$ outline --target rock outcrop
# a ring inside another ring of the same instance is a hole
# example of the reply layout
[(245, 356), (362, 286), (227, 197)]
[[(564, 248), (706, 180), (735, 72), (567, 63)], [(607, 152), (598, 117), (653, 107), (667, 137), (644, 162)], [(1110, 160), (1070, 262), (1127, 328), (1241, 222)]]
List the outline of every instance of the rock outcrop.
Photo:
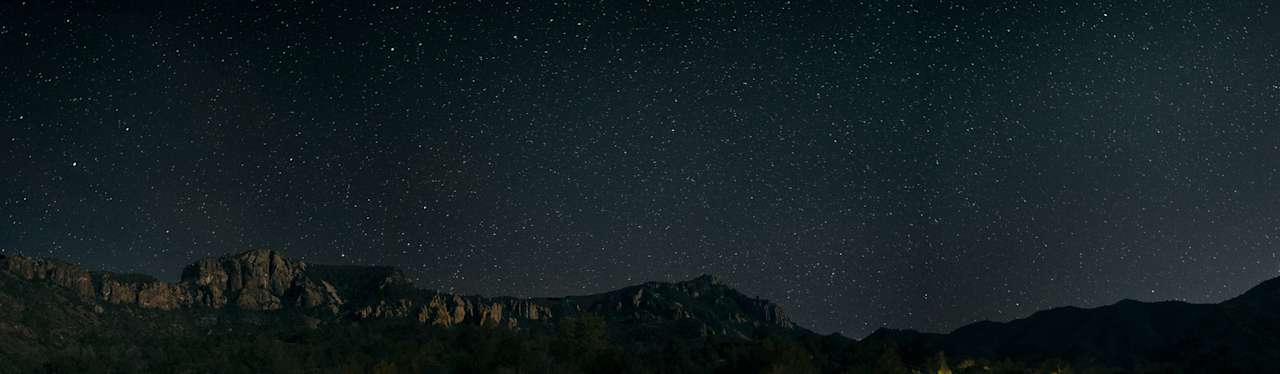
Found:
[(276, 252), (268, 250), (254, 250), (234, 256), (204, 259), (184, 269), (180, 285), (190, 291), (195, 304), (212, 308), (219, 308), (231, 305), (247, 310), (277, 310), (289, 306), (312, 308), (321, 307), (335, 311), (344, 302), (332, 285), (322, 280), (316, 281), (305, 276), (307, 265), (302, 262), (289, 261)]
[(192, 302), (191, 294), (188, 290), (177, 285), (148, 278), (136, 279), (124, 278), (108, 273), (99, 273), (96, 277), (97, 290), (96, 295), (98, 300), (116, 304), (132, 304), (147, 308), (170, 310), (190, 306)]
[(178, 283), (163, 282), (147, 276), (106, 273), (90, 273), (77, 266), (56, 260), (18, 256), (7, 256), (0, 258), (1, 268), (23, 279), (43, 281), (68, 289), (87, 300), (115, 304), (135, 305), (145, 308), (167, 310), (188, 307), (222, 308), (231, 305), (242, 309), (260, 311), (281, 309), (286, 306), (296, 306), (306, 308), (321, 308), (336, 313), (343, 302), (334, 287), (325, 281), (316, 281), (303, 276), (306, 268), (305, 263), (288, 261), (275, 251), (255, 250), (232, 256), (205, 259), (187, 267)]
[(358, 309), (352, 314), (355, 319), (409, 318), (420, 322), (445, 327), (461, 324), (477, 324), (482, 326), (514, 328), (521, 326), (521, 321), (549, 321), (554, 314), (550, 307), (526, 299), (500, 298), (490, 299), (477, 296), (468, 296), (441, 294), (437, 293), (428, 298), (424, 297), (419, 300), (401, 299), (393, 301), (385, 300)]
[(90, 273), (77, 266), (56, 260), (18, 256), (5, 256), (0, 258), (3, 269), (23, 279), (43, 281), (71, 290), (83, 299), (116, 304), (133, 304), (148, 308), (168, 310), (191, 305), (190, 293), (180, 286), (160, 281), (147, 276), (135, 275), (120, 275), (109, 273)]
[(33, 280), (42, 280), (74, 291), (84, 297), (90, 297), (96, 293), (91, 275), (79, 267), (58, 260), (17, 256), (0, 256), (0, 261), (3, 269), (24, 279)]

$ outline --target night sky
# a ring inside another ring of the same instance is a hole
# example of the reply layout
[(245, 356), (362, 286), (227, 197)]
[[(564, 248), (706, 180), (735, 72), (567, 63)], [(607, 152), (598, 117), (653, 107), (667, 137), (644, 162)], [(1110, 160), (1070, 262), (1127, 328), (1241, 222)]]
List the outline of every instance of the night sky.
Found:
[(943, 332), (980, 319), (1006, 320), (1061, 305), (1097, 306), (1125, 299), (1218, 302), (1280, 272), (1280, 12), (1268, 1), (945, 2), (657, 1), (420, 2), (334, 5), (221, 1), (159, 3), (6, 1), (0, 7), (0, 252), (63, 258), (96, 269), (147, 273), (171, 281), (196, 258), (267, 247), (313, 263), (398, 265), (424, 288), (490, 295), (547, 296), (600, 292), (651, 280), (676, 281), (712, 272), (745, 293), (779, 302), (804, 327), (860, 337), (882, 326)]

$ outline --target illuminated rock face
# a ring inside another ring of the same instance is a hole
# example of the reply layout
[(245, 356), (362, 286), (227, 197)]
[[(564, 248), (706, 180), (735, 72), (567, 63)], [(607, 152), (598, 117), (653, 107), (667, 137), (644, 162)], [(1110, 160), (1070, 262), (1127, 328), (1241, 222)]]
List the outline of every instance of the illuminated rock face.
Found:
[(255, 250), (231, 256), (204, 259), (187, 267), (178, 283), (163, 282), (147, 276), (106, 273), (90, 273), (77, 266), (56, 260), (11, 256), (1, 258), (3, 269), (24, 279), (45, 281), (71, 290), (82, 298), (112, 304), (129, 304), (151, 309), (169, 310), (187, 307), (223, 308), (232, 305), (242, 309), (259, 311), (280, 309), (289, 306), (326, 309), (336, 312), (343, 302), (333, 286), (322, 280), (312, 280), (304, 276), (306, 267), (305, 263), (288, 261), (277, 253), (269, 250)]
[(21, 278), (31, 280), (44, 281), (70, 290), (83, 299), (115, 304), (133, 304), (147, 308), (169, 310), (191, 305), (191, 297), (189, 292), (181, 286), (138, 275), (120, 275), (109, 273), (90, 273), (77, 266), (56, 260), (15, 256), (0, 257), (0, 267)]
[(435, 294), (429, 298), (422, 298), (421, 301), (406, 298), (393, 301), (384, 300), (355, 310), (352, 317), (359, 319), (403, 318), (416, 320), (422, 323), (445, 327), (463, 324), (471, 324), (490, 327), (519, 328), (523, 322), (540, 321), (549, 321), (554, 314), (550, 307), (526, 299), (504, 298), (489, 299), (477, 296), (467, 296), (444, 294)]
[(246, 310), (277, 310), (289, 306), (311, 308), (320, 307), (333, 310), (342, 305), (342, 299), (332, 285), (322, 280), (313, 280), (305, 276), (307, 267), (306, 263), (290, 261), (276, 252), (268, 250), (254, 250), (232, 256), (204, 259), (185, 268), (179, 285), (190, 291), (195, 305), (217, 308), (233, 305)]
[(293, 261), (272, 250), (253, 250), (227, 256), (206, 258), (186, 267), (177, 283), (163, 282), (147, 276), (86, 271), (77, 266), (60, 261), (16, 256), (0, 257), (0, 269), (24, 279), (49, 283), (66, 289), (85, 300), (105, 304), (130, 305), (150, 309), (171, 310), (183, 308), (234, 309), (253, 311), (299, 310), (315, 317), (328, 316), (330, 320), (407, 319), (438, 326), (473, 325), (498, 328), (550, 327), (561, 317), (581, 313), (594, 313), (608, 321), (647, 326), (692, 326), (705, 335), (745, 335), (760, 327), (791, 329), (796, 327), (775, 303), (742, 295), (709, 275), (675, 283), (653, 282), (595, 295), (548, 298), (489, 297), (443, 293), (418, 289), (398, 270), (388, 267), (309, 265), (300, 261)]
[(82, 297), (92, 297), (96, 292), (91, 274), (78, 267), (58, 260), (17, 256), (0, 256), (0, 268), (27, 280), (42, 280), (74, 291)]

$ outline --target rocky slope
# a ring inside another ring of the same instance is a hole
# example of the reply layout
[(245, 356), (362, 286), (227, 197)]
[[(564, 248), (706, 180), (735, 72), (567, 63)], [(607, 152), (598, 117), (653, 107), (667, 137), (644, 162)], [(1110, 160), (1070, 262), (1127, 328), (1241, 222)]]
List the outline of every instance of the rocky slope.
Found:
[(46, 283), (67, 290), (87, 303), (126, 305), (163, 311), (193, 309), (260, 311), (292, 310), (330, 321), (385, 319), (407, 319), (443, 327), (462, 324), (518, 329), (551, 327), (557, 318), (584, 312), (596, 313), (620, 328), (616, 332), (643, 335), (645, 330), (678, 328), (704, 336), (718, 335), (748, 337), (757, 329), (799, 330), (775, 303), (744, 296), (708, 275), (680, 283), (653, 282), (602, 294), (559, 298), (513, 298), (450, 294), (418, 289), (396, 268), (313, 265), (291, 260), (272, 250), (254, 250), (228, 256), (202, 259), (186, 267), (177, 283), (167, 283), (147, 276), (92, 272), (59, 260), (0, 255), (0, 268), (20, 279)]

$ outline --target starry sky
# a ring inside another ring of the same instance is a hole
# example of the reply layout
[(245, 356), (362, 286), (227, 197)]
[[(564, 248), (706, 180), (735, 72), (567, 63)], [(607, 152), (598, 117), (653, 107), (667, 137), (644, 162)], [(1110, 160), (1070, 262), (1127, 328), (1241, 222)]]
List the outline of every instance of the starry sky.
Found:
[(981, 319), (1006, 320), (1058, 305), (1097, 306), (1125, 299), (1218, 302), (1280, 272), (1280, 13), (1270, 1), (899, 1), (651, 1), (284, 2), (5, 1), (0, 15), (0, 253), (58, 257), (97, 269), (145, 273), (176, 281), (182, 267), (200, 257), (265, 247), (314, 263), (396, 265), (406, 270), (422, 287), (488, 295), (546, 296), (600, 292), (650, 280), (676, 281), (712, 272), (743, 292), (781, 303), (797, 322), (820, 332), (860, 337), (882, 326), (942, 332)]

